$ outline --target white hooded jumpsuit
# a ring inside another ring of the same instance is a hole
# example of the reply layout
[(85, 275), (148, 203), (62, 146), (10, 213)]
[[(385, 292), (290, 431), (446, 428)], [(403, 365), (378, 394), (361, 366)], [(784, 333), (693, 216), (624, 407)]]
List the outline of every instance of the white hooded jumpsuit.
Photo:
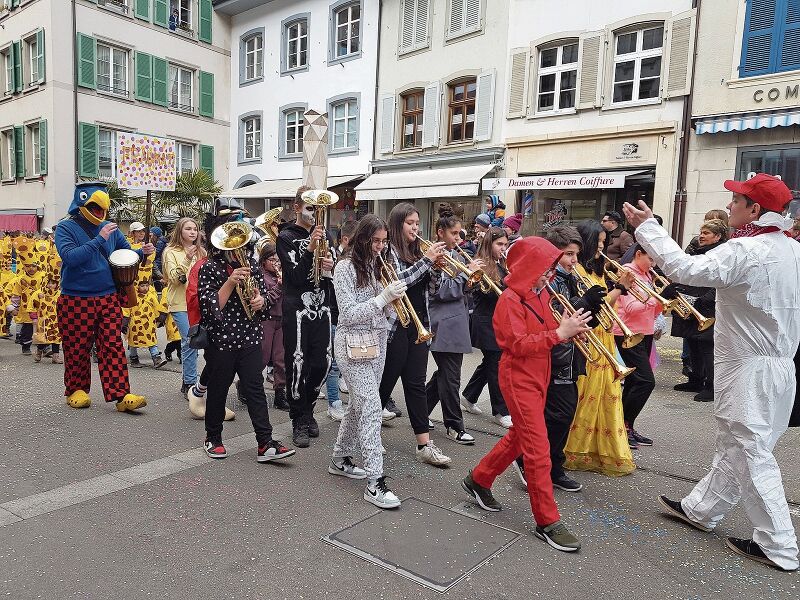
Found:
[[(785, 236), (782, 231), (733, 239), (701, 256), (688, 256), (651, 217), (636, 230), (636, 239), (671, 280), (688, 285), (716, 288), (716, 322), (714, 330), (714, 413), (717, 423), (716, 451), (710, 471), (682, 501), (682, 507), (689, 518), (712, 529), (740, 500), (754, 528), (753, 538), (769, 559), (785, 569), (796, 569), (798, 565), (798, 548), (778, 465), (773, 455), (774, 446), (787, 427), (795, 396), (795, 373), (793, 359), (800, 341), (800, 243)], [(786, 229), (792, 226), (775, 213), (767, 213), (755, 224)]]

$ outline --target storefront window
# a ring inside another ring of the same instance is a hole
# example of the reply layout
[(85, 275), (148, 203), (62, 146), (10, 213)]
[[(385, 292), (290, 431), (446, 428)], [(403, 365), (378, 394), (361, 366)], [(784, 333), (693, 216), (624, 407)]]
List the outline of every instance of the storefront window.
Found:
[(796, 195), (800, 195), (800, 147), (785, 147), (781, 148), (771, 148), (760, 150), (741, 150), (737, 179), (742, 180), (747, 179), (749, 174), (760, 172), (780, 176), (787, 185)]

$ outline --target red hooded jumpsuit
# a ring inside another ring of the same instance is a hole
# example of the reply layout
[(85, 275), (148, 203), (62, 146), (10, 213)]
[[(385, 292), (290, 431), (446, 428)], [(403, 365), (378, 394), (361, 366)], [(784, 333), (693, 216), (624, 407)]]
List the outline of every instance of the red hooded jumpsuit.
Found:
[(550, 296), (546, 289), (539, 294), (531, 290), (537, 280), (560, 259), (562, 252), (545, 239), (537, 237), (528, 237), (517, 240), (509, 252), (507, 264), (510, 273), (505, 279), (507, 287), (498, 300), (493, 319), (497, 342), (503, 353), (499, 367), (499, 384), (514, 424), (506, 434), (480, 462), (472, 473), (473, 479), (480, 486), (490, 488), (498, 475), (505, 471), (518, 456), (523, 456), (532, 511), (537, 525), (544, 527), (561, 520), (553, 495), (549, 446), (544, 416), (544, 406), (551, 373), (551, 349), (561, 341), (555, 331), (558, 325), (548, 304)]

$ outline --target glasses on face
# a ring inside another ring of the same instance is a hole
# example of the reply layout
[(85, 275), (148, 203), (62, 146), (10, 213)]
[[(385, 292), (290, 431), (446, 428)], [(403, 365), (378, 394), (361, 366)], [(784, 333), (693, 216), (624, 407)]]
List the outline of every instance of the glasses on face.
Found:
[(373, 238), (372, 241), (373, 245), (388, 246), (390, 240), (386, 239), (381, 239)]
[(275, 264), (279, 264), (280, 262), (279, 258), (277, 257), (273, 257), (266, 259), (266, 261)]

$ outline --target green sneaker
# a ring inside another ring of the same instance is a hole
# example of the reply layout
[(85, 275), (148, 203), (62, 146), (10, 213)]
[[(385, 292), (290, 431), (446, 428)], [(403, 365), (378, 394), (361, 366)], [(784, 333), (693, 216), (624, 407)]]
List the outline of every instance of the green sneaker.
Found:
[(536, 537), (540, 538), (552, 547), (563, 552), (574, 552), (579, 550), (581, 546), (578, 538), (570, 532), (562, 522), (559, 521), (548, 526), (544, 527), (537, 526), (535, 532)]
[(478, 504), (482, 508), (487, 511), (496, 512), (501, 510), (502, 506), (493, 496), (490, 489), (482, 487), (473, 480), (472, 475), (472, 471), (467, 475), (462, 482), (462, 487)]

